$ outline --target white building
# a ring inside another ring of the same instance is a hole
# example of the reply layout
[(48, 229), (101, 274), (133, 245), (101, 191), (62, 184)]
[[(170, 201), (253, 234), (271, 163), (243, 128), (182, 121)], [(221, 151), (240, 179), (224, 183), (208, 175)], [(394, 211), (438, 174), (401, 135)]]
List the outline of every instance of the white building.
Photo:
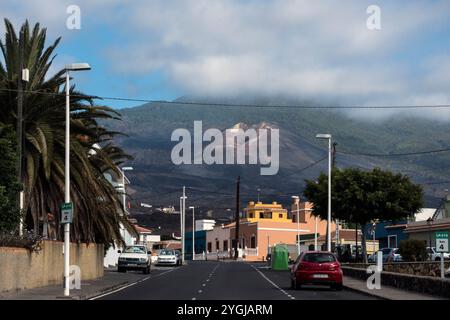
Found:
[[(104, 173), (105, 178), (115, 187), (118, 192), (124, 194), (123, 199), (123, 205), (125, 213), (128, 217), (129, 213), (126, 207), (125, 199), (126, 199), (125, 193), (126, 189), (126, 185), (131, 183), (122, 170), (119, 176), (115, 171), (109, 170)], [(117, 264), (119, 255), (118, 250), (122, 250), (117, 243), (115, 247), (110, 247), (107, 251), (104, 258), (104, 266), (107, 267), (116, 266)], [(134, 244), (136, 239), (132, 235), (129, 231), (125, 229), (121, 223), (120, 227), (122, 236), (126, 245), (130, 245)]]
[(216, 221), (211, 219), (202, 219), (200, 220), (196, 220), (195, 223), (195, 230), (198, 231), (205, 231), (212, 230), (214, 227), (216, 223)]

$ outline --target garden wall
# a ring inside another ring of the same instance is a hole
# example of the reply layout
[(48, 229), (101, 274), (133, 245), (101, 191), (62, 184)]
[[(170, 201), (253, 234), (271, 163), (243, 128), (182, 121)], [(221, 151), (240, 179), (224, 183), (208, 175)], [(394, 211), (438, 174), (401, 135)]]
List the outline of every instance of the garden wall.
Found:
[[(42, 246), (42, 250), (37, 253), (32, 253), (28, 250), (23, 248), (0, 247), (0, 292), (14, 291), (58, 284), (63, 285), (63, 270), (64, 266), (63, 249), (63, 242), (49, 241), (43, 241)], [(103, 261), (104, 255), (104, 250), (103, 245), (95, 244), (76, 244), (72, 243), (70, 249), (70, 265), (76, 265), (81, 268), (81, 280), (95, 279), (104, 275)]]
[[(450, 298), (450, 279), (443, 279), (434, 277), (403, 274), (383, 271), (381, 274), (381, 285), (384, 285), (415, 292), (448, 298)], [(365, 281), (370, 276), (365, 269), (350, 267), (346, 266), (342, 266), (343, 274), (347, 276), (358, 278)]]

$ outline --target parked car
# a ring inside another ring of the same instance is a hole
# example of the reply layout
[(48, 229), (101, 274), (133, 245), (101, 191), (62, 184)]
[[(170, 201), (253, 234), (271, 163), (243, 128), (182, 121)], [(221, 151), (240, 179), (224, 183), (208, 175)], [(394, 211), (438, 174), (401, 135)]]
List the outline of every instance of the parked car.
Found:
[[(428, 254), (431, 261), (440, 261), (441, 257), (441, 253), (437, 252), (435, 247), (427, 247)], [(450, 258), (450, 253), (444, 253), (444, 260), (449, 260)]]
[(181, 264), (181, 260), (179, 254), (178, 256), (175, 250), (169, 250), (165, 249), (167, 250), (161, 250), (158, 256), (157, 265), (168, 265), (177, 266)]
[(128, 270), (140, 270), (145, 274), (149, 274), (151, 269), (151, 251), (144, 245), (134, 245), (130, 246), (127, 246), (121, 253), (120, 249), (118, 252), (120, 253), (118, 260), (118, 272), (125, 272)]
[(302, 285), (309, 284), (318, 284), (327, 285), (339, 291), (343, 289), (343, 273), (340, 264), (335, 255), (329, 252), (321, 251), (310, 251), (306, 252), (303, 252), (297, 259), (291, 269), (290, 275), (291, 279), (291, 287), (295, 289), (301, 289)]
[[(381, 250), (383, 254), (383, 263), (394, 262), (399, 262), (403, 261), (403, 259), (401, 255), (399, 253), (399, 249), (397, 248), (382, 248)], [(373, 256), (372, 254), (371, 262), (377, 262), (377, 254), (376, 252)]]

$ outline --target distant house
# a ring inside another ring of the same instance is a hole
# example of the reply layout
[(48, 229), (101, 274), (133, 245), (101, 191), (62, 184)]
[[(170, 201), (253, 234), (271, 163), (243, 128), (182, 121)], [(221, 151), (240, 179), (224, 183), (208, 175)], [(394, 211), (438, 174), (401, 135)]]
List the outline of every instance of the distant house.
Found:
[(134, 243), (139, 244), (145, 244), (150, 248), (152, 248), (154, 243), (160, 242), (161, 240), (161, 236), (159, 235), (153, 235), (151, 230), (135, 224), (134, 227), (136, 231), (139, 235), (139, 238), (134, 238)]
[(409, 237), (411, 239), (415, 239), (425, 241), (426, 245), (431, 247), (435, 247), (436, 243), (435, 237), (435, 233), (439, 231), (443, 231), (450, 232), (450, 196), (448, 196), (440, 203), (442, 204), (429, 215), (423, 216), (421, 220), (408, 223), (405, 232)]
[[(395, 222), (391, 221), (383, 221), (376, 224), (375, 229), (375, 239), (379, 241), (379, 248), (399, 248), (400, 241), (409, 239), (409, 233), (405, 231), (409, 223), (416, 222), (424, 221), (431, 217), (437, 209), (431, 208), (422, 208), (413, 218), (409, 219), (403, 219)], [(367, 224), (364, 229), (366, 239), (373, 239), (372, 224)]]
[[(289, 212), (276, 202), (266, 203), (250, 201), (244, 211), (239, 223), (238, 252), (238, 256), (246, 260), (257, 261), (265, 260), (271, 247), (280, 243), (295, 245), (297, 241), (297, 234), (300, 233), (300, 242), (314, 236), (316, 220), (311, 214), (312, 208), (312, 204), (307, 202), (300, 203), (294, 202), (294, 213), (289, 214)], [(206, 251), (208, 258), (226, 257), (230, 257), (234, 256), (236, 224), (234, 222), (229, 224), (217, 225), (206, 233)], [(326, 229), (326, 221), (317, 220), (317, 233), (324, 234)], [(300, 217), (298, 225), (296, 219), (297, 213), (300, 208)], [(332, 231), (336, 227), (332, 222)]]

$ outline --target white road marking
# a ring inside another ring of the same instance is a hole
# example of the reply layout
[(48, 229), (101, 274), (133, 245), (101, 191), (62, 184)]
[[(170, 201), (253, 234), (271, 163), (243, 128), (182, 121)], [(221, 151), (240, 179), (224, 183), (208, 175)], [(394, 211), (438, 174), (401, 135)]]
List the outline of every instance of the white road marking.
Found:
[(271, 280), (259, 270), (254, 266), (250, 264), (251, 267), (255, 270), (266, 280), (281, 292), (291, 299), (293, 299), (294, 301), (295, 298)]
[(143, 282), (149, 279), (152, 279), (157, 278), (163, 275), (171, 272), (178, 269), (179, 268), (175, 268), (170, 270), (169, 270), (152, 277), (153, 276), (149, 276), (132, 283), (119, 288), (110, 292), (93, 297), (88, 299), (89, 300), (95, 300), (118, 292), (135, 285), (139, 283)]

